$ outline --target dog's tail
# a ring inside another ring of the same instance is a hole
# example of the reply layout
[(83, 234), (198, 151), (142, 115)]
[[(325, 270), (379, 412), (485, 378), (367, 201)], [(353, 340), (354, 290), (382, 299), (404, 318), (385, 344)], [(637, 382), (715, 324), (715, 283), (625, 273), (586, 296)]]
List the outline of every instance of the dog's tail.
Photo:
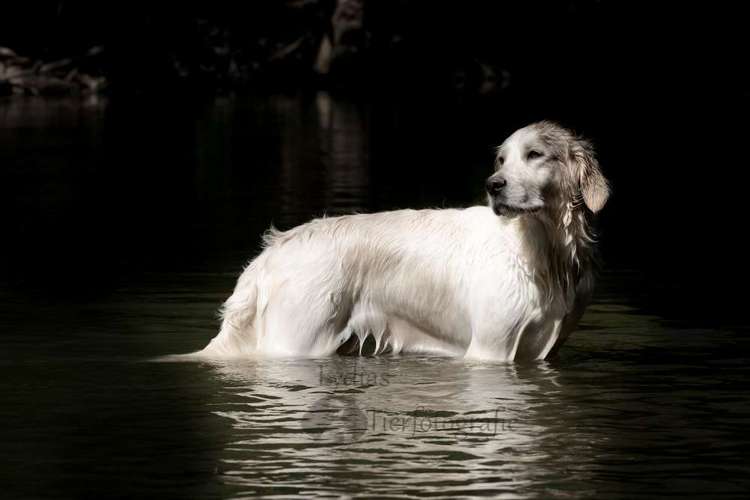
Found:
[(259, 292), (261, 284), (259, 283), (263, 265), (262, 261), (264, 256), (262, 255), (249, 264), (240, 277), (233, 293), (222, 306), (221, 311), (222, 324), (220, 331), (203, 350), (194, 354), (199, 356), (214, 357), (227, 357), (247, 355), (257, 351), (259, 321), (257, 321), (259, 314), (264, 309), (266, 301)]

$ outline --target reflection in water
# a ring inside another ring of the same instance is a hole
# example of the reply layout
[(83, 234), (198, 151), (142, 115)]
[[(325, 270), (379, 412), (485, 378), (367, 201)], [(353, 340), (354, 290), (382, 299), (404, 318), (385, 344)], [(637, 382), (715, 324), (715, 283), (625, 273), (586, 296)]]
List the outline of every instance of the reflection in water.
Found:
[[(384, 109), (321, 95), (219, 100), (208, 105), (105, 105), (72, 101), (11, 100), (0, 103), (0, 202), (7, 232), (0, 264), (27, 287), (19, 291), (2, 283), (0, 367), (0, 443), (0, 459), (13, 478), (2, 493), (11, 497), (222, 497), (250, 495), (346, 496), (499, 496), (509, 498), (641, 498), (690, 496), (744, 498), (747, 492), (750, 407), (747, 329), (701, 330), (640, 312), (631, 302), (645, 287), (629, 273), (605, 275), (595, 301), (557, 360), (536, 364), (491, 364), (430, 357), (333, 358), (313, 360), (152, 363), (145, 360), (202, 347), (217, 332), (216, 309), (231, 290), (242, 262), (256, 252), (259, 234), (272, 222), (284, 228), (324, 213), (437, 204), (449, 193), (448, 203), (468, 203), (486, 175), (484, 162), (441, 180), (438, 173), (476, 148), (467, 142), (487, 129), (474, 119), (431, 121), (431, 115), (419, 112), (383, 118)], [(56, 287), (48, 295), (32, 296), (42, 286)]]
[(497, 364), (469, 364), (456, 359), (404, 357), (400, 358), (302, 360), (229, 362), (213, 365), (224, 385), (236, 395), (230, 409), (215, 412), (231, 421), (235, 438), (226, 451), (233, 457), (227, 463), (228, 480), (250, 488), (245, 493), (259, 493), (262, 487), (299, 492), (308, 489), (341, 493), (356, 490), (434, 494), (444, 492), (448, 485), (460, 486), (466, 493), (474, 489), (489, 494), (511, 494), (522, 496), (518, 490), (533, 481), (530, 474), (553, 477), (557, 472), (549, 469), (546, 440), (549, 430), (537, 414), (547, 414), (558, 401), (545, 397), (560, 391), (557, 370), (545, 364), (526, 367)]
[[(218, 99), (196, 123), (196, 146), (197, 166), (195, 184), (200, 200), (212, 203), (230, 219), (238, 217), (228, 210), (258, 211), (259, 207), (270, 212), (275, 223), (284, 225), (295, 224), (307, 219), (310, 213), (339, 214), (365, 210), (371, 185), (369, 174), (368, 127), (368, 113), (365, 105), (334, 98), (321, 91), (311, 100), (294, 96), (276, 95), (262, 102)], [(252, 202), (252, 206), (227, 205), (225, 196), (243, 203)]]
[(319, 92), (316, 96), (315, 100), (320, 130), (320, 140), (322, 156), (325, 166), (325, 206), (330, 208), (335, 212), (349, 213), (357, 211), (364, 211), (368, 208), (367, 195), (370, 184), (369, 171), (370, 166), (367, 136), (367, 118), (362, 105), (358, 105), (350, 101), (335, 100), (325, 92)]
[(193, 183), (202, 218), (208, 220), (206, 227), (215, 241), (243, 248), (242, 260), (247, 259), (254, 250), (260, 235), (270, 224), (285, 229), (309, 220), (312, 216), (335, 215), (371, 210), (372, 185), (369, 148), (370, 114), (368, 105), (335, 98), (324, 92), (318, 92), (313, 98), (279, 95), (260, 101), (246, 101), (229, 98), (217, 99), (195, 122), (195, 173)]
[(309, 213), (311, 199), (316, 204), (316, 211), (334, 215), (366, 210), (367, 191), (370, 185), (368, 160), (366, 115), (362, 106), (352, 102), (335, 99), (325, 92), (318, 92), (314, 99), (314, 106), (297, 98), (279, 96), (274, 98), (270, 105), (274, 115), (280, 117), (279, 125), (280, 155), (279, 202), (277, 208), (282, 214), (294, 214)]
[[(512, 498), (653, 496), (655, 484), (666, 484), (673, 494), (690, 494), (693, 481), (670, 476), (687, 452), (700, 471), (701, 482), (715, 485), (721, 476), (718, 470), (707, 469), (714, 455), (732, 452), (714, 450), (716, 442), (728, 443), (718, 421), (714, 430), (705, 427), (721, 398), (705, 399), (714, 385), (739, 383), (746, 369), (713, 379), (684, 366), (695, 366), (694, 352), (704, 344), (683, 345), (678, 362), (665, 351), (676, 349), (674, 334), (665, 334), (661, 320), (616, 303), (606, 292), (585, 319), (581, 330), (559, 360), (525, 365), (471, 362), (435, 357), (335, 358), (311, 360), (237, 360), (210, 364), (223, 390), (221, 406), (211, 409), (231, 427), (230, 440), (222, 454), (225, 483), (246, 494), (327, 494), (335, 496), (359, 491), (390, 495), (436, 496), (493, 495)], [(730, 484), (721, 491), (737, 491)]]

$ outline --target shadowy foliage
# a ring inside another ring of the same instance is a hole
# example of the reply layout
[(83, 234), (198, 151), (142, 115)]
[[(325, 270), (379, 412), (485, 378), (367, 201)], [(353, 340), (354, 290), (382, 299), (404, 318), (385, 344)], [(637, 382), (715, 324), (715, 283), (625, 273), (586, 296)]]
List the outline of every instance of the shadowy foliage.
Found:
[(104, 90), (107, 85), (107, 79), (102, 76), (95, 76), (82, 69), (92, 65), (91, 61), (102, 53), (102, 47), (93, 47), (84, 56), (76, 58), (66, 58), (47, 62), (17, 55), (14, 51), (6, 47), (0, 47), (0, 95), (82, 95), (98, 93)]
[[(144, 3), (119, 4), (57, 1), (38, 6), (14, 5), (0, 22), (0, 46), (7, 46), (28, 58), (11, 63), (26, 76), (23, 82), (11, 83), (5, 76), (5, 91), (29, 93), (100, 91), (105, 81), (91, 75), (103, 75), (113, 92), (170, 91), (177, 88), (226, 91), (252, 87), (289, 88), (319, 85), (350, 88), (387, 87), (420, 91), (426, 87), (471, 94), (489, 94), (509, 88), (516, 73), (521, 75), (530, 63), (513, 55), (523, 38), (524, 52), (536, 48), (517, 20), (534, 18), (540, 29), (547, 29), (550, 36), (572, 30), (575, 26), (561, 24), (559, 20), (582, 19), (601, 14), (601, 6), (594, 0), (539, 0), (523, 3), (494, 3), (471, 1), (461, 5), (400, 0), (260, 0), (253, 2)], [(91, 47), (104, 47), (85, 72), (79, 65), (83, 61), (70, 55), (84, 53)], [(55, 75), (39, 74), (40, 69), (53, 63)], [(78, 75), (76, 82), (66, 80), (74, 68)]]

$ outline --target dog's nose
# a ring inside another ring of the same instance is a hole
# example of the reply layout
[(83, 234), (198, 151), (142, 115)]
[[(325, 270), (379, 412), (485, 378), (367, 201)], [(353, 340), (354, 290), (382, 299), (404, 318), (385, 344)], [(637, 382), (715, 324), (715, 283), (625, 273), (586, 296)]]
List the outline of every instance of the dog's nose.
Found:
[(502, 189), (506, 186), (507, 182), (504, 178), (492, 176), (487, 179), (486, 184), (486, 188), (487, 192), (491, 195), (495, 195), (499, 194)]

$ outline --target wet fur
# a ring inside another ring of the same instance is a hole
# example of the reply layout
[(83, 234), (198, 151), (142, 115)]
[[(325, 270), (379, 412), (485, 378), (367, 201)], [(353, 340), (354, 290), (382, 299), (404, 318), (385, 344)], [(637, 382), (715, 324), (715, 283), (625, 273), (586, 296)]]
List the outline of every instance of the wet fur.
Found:
[[(544, 208), (530, 212), (520, 207), (515, 214), (497, 216), (491, 206), (462, 209), (408, 210), (317, 219), (283, 233), (272, 229), (266, 234), (264, 250), (243, 272), (232, 295), (223, 306), (221, 331), (200, 354), (207, 356), (324, 356), (355, 345), (360, 349), (371, 336), (370, 353), (428, 352), (493, 360), (542, 359), (554, 352), (571, 333), (590, 298), (594, 283), (595, 249), (590, 224), (592, 215), (604, 206), (610, 189), (601, 173), (590, 143), (552, 122), (540, 122), (515, 132), (497, 152), (522, 148), (525, 140), (543, 144), (550, 163), (542, 167), (552, 172), (541, 186), (530, 186)], [(527, 164), (517, 168), (518, 172), (534, 172)]]

